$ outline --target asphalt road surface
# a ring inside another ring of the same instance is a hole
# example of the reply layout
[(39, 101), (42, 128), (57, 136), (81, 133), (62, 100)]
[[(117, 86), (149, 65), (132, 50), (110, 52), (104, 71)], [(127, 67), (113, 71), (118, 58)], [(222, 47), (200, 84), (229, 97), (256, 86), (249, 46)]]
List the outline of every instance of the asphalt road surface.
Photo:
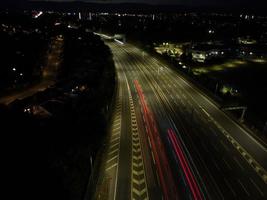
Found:
[[(112, 157), (107, 156), (104, 160), (105, 166), (101, 173), (101, 180), (96, 195), (102, 199), (240, 199), (267, 199), (267, 179), (266, 175), (267, 161), (267, 152), (265, 144), (261, 144), (222, 111), (207, 97), (191, 83), (187, 81), (179, 74), (165, 64), (132, 45), (128, 44), (120, 44), (116, 42), (106, 41), (113, 53), (118, 77), (118, 83), (117, 108), (114, 112), (114, 117), (110, 139), (107, 143), (107, 155), (114, 151), (115, 158), (111, 162)], [(113, 144), (114, 140), (113, 134), (118, 134), (117, 145)], [(108, 195), (103, 196), (103, 190), (108, 191)], [(115, 130), (113, 126), (119, 128)], [(116, 151), (112, 149), (116, 147)]]

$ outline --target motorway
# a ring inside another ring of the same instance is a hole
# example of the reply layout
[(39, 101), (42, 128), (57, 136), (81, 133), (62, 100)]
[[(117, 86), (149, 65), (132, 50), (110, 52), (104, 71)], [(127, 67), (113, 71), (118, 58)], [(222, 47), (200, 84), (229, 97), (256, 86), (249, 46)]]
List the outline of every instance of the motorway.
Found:
[(207, 199), (267, 199), (267, 178), (266, 174), (267, 162), (267, 148), (256, 140), (218, 108), (215, 103), (207, 97), (191, 83), (187, 81), (179, 74), (165, 64), (132, 45), (107, 41), (106, 43), (112, 50), (116, 67), (118, 79), (118, 91), (115, 109), (111, 127), (110, 138), (107, 142), (105, 155), (103, 159), (103, 165), (96, 195), (97, 199)]

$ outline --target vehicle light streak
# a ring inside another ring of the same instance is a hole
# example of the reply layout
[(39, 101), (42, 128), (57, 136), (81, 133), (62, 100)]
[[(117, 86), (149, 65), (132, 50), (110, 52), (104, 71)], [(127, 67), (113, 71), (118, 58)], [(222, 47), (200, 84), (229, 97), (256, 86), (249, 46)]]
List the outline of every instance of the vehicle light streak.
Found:
[(186, 160), (183, 152), (181, 146), (180, 142), (178, 140), (176, 135), (172, 129), (168, 129), (168, 136), (171, 142), (173, 147), (174, 147), (175, 153), (181, 165), (183, 171), (185, 175), (186, 180), (190, 188), (190, 190), (192, 193), (194, 199), (197, 200), (202, 200), (202, 196), (199, 189), (195, 179), (190, 169)]
[(154, 118), (147, 105), (145, 99), (142, 89), (137, 80), (134, 81), (134, 82), (138, 95), (139, 96), (141, 105), (144, 112), (144, 119), (147, 126), (147, 130), (148, 136), (150, 140), (152, 153), (154, 158), (160, 181), (164, 198), (164, 199), (169, 200), (176, 200), (178, 199), (178, 195), (173, 178), (170, 167), (169, 162), (168, 163), (166, 152), (160, 137)]

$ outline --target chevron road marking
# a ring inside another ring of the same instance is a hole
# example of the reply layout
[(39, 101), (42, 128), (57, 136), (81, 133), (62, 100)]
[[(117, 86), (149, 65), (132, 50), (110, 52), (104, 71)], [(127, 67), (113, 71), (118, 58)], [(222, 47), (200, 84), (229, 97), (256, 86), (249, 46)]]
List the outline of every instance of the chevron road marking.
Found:
[(138, 129), (136, 118), (133, 101), (131, 96), (129, 97), (131, 114), (132, 130), (132, 162), (131, 193), (131, 200), (149, 200), (149, 197), (147, 188), (146, 179), (143, 160), (142, 155), (142, 153)]

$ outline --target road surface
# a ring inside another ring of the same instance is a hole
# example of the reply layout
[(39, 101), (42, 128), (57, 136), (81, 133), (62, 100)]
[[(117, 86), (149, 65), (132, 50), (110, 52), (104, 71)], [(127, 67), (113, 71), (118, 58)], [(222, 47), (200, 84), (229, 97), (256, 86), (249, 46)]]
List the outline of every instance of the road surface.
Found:
[[(133, 199), (133, 195), (138, 194), (140, 199), (145, 199), (142, 194), (147, 195), (147, 199), (173, 199), (171, 191), (180, 199), (267, 199), (266, 183), (267, 154), (266, 147), (253, 138), (241, 127), (233, 121), (208, 98), (191, 83), (185, 80), (181, 75), (174, 71), (165, 64), (129, 44), (123, 44), (107, 41), (113, 53), (119, 82), (118, 87), (119, 94), (117, 99), (119, 109), (114, 114), (114, 126), (111, 130), (111, 138), (107, 145), (107, 156), (113, 149), (112, 145), (116, 145), (115, 161), (108, 161), (114, 157), (105, 158), (106, 169), (111, 170), (108, 174), (102, 172), (102, 177), (108, 177), (109, 182), (102, 181), (102, 192), (98, 190), (97, 194), (101, 196), (105, 183), (110, 195), (101, 199)], [(132, 167), (140, 164), (140, 173), (145, 179), (141, 187), (133, 188), (135, 182), (133, 174), (140, 174)], [(138, 158), (139, 164), (134, 163), (134, 146), (140, 146), (141, 154)], [(139, 145), (133, 144), (135, 134), (133, 129), (137, 123)], [(112, 143), (114, 135), (118, 134), (117, 145)], [(164, 176), (161, 178), (161, 171), (165, 167)], [(174, 179), (169, 178), (170, 174)]]

